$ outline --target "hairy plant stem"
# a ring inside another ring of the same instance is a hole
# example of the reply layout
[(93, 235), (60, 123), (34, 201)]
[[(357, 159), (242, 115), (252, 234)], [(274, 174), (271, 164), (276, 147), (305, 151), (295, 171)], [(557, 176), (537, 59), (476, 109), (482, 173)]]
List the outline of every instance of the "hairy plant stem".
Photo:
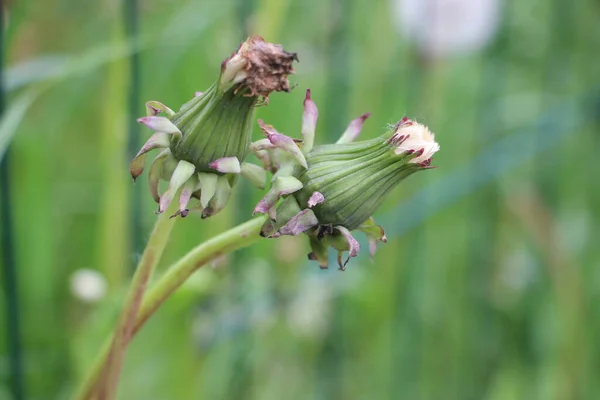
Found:
[[(125, 344), (131, 339), (169, 296), (177, 289), (198, 269), (210, 261), (222, 255), (250, 245), (261, 239), (259, 232), (267, 216), (260, 216), (237, 226), (195, 247), (178, 261), (170, 266), (166, 272), (148, 292), (142, 302), (132, 327), (131, 332)], [(105, 368), (108, 364), (111, 350), (111, 345), (118, 330), (112, 336), (106, 340), (75, 398), (79, 400), (85, 400), (90, 399), (97, 395), (96, 391), (99, 387), (98, 383)]]

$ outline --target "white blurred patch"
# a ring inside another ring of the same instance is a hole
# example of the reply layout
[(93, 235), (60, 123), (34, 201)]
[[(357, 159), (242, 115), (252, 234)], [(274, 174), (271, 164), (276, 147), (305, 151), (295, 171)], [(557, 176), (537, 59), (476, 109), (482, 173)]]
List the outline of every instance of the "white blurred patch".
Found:
[(481, 49), (491, 42), (498, 29), (500, 17), (500, 0), (394, 0), (394, 9), (395, 25), (401, 33), (416, 43), (422, 53), (427, 56), (440, 57), (473, 52)]
[(494, 282), (492, 294), (493, 302), (499, 309), (509, 310), (518, 308), (522, 298), (523, 294), (527, 292), (539, 277), (539, 266), (535, 257), (531, 250), (524, 244), (516, 244), (503, 255), (500, 261)]
[(527, 247), (523, 245), (514, 248), (503, 258), (501, 266), (501, 273), (500, 278), (502, 283), (509, 289), (515, 292), (524, 292), (536, 280), (538, 271), (537, 265), (535, 257)]
[(287, 322), (290, 330), (300, 337), (315, 338), (323, 337), (327, 330), (331, 305), (330, 300), (333, 294), (333, 289), (329, 280), (325, 279), (321, 276), (313, 275), (303, 280), (296, 296), (289, 306), (287, 316)]
[(591, 243), (589, 239), (593, 238), (592, 227), (593, 216), (585, 204), (581, 204), (578, 209), (570, 209), (560, 212), (557, 219), (558, 225), (557, 233), (559, 237), (559, 242), (565, 245), (570, 254), (578, 256), (584, 252)]
[(81, 301), (88, 303), (94, 303), (102, 299), (106, 294), (108, 285), (106, 279), (103, 274), (95, 270), (89, 269), (79, 269), (72, 274), (70, 280), (70, 286), (72, 294)]

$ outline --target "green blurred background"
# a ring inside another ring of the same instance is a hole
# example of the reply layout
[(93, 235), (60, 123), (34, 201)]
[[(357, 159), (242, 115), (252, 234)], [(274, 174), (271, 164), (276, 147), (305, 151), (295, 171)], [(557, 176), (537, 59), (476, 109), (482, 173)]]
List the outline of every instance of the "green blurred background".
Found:
[[(600, 190), (598, 175), (600, 167), (600, 3), (596, 0), (205, 0), (17, 1), (4, 4), (3, 116), (0, 123), (2, 256), (0, 262), (0, 399), (64, 399), (70, 395), (115, 322), (130, 276), (156, 216), (144, 177), (135, 187), (128, 176), (128, 161), (150, 132), (135, 124), (147, 100), (159, 100), (175, 109), (217, 77), (219, 65), (250, 32), (300, 54), (292, 94), (273, 93), (270, 106), (257, 109), (257, 116), (288, 134), (299, 136), (304, 91), (310, 87), (320, 112), (316, 143), (333, 142), (353, 117), (372, 111), (361, 137), (372, 138), (406, 114), (430, 126), (442, 148), (433, 161), (439, 168), (410, 177), (397, 188), (375, 216), (390, 238), (371, 262), (365, 251), (342, 273), (333, 268), (324, 272), (307, 260), (308, 242), (302, 237), (265, 240), (201, 270), (161, 308), (130, 345), (119, 389), (121, 399), (600, 399)], [(262, 194), (242, 181), (225, 211), (206, 221), (194, 215), (178, 222), (164, 258), (162, 269), (197, 243), (247, 219)]]

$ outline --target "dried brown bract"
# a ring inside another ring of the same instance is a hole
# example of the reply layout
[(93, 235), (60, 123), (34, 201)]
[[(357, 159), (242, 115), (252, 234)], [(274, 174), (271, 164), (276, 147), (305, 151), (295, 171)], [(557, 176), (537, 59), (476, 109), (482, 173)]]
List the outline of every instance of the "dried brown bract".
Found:
[(259, 36), (252, 36), (246, 40), (234, 54), (223, 63), (223, 71), (229, 70), (231, 72), (235, 71), (232, 81), (238, 84), (236, 92), (244, 91), (246, 97), (261, 96), (266, 99), (272, 91), (288, 92), (291, 90), (287, 75), (294, 74), (293, 62), (298, 60), (297, 54), (285, 51), (282, 46), (266, 42)]

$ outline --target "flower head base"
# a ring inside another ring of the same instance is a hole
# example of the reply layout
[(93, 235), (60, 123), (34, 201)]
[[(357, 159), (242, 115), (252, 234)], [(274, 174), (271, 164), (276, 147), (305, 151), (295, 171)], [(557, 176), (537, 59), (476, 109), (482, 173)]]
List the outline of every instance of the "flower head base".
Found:
[[(180, 209), (175, 215), (185, 216), (189, 213), (188, 203), (193, 197), (201, 201), (198, 208), (204, 218), (218, 213), (226, 204), (232, 188), (240, 174), (262, 188), (266, 184), (266, 173), (259, 168), (244, 162), (251, 142), (253, 110), (257, 105), (267, 104), (269, 94), (274, 91), (290, 91), (287, 75), (294, 73), (292, 63), (297, 60), (296, 54), (284, 51), (280, 46), (265, 42), (262, 38), (255, 36), (247, 39), (234, 54), (223, 62), (218, 80), (204, 92), (199, 92), (176, 113), (162, 103), (154, 101), (146, 103), (147, 116), (137, 120), (155, 132), (132, 161), (130, 171), (134, 180), (144, 171), (146, 153), (154, 149), (164, 149), (155, 159), (149, 171), (150, 190), (159, 207), (158, 212), (163, 213), (179, 192)], [(162, 179), (170, 183), (165, 193), (159, 194), (159, 184)]]
[[(267, 137), (266, 141), (255, 142), (251, 147), (274, 174), (271, 189), (256, 207), (255, 212), (269, 213), (270, 218), (261, 231), (262, 236), (274, 237), (304, 233), (309, 236), (312, 249), (308, 259), (317, 261), (322, 268), (328, 268), (327, 248), (331, 246), (338, 251), (338, 265), (343, 271), (349, 259), (359, 254), (359, 244), (350, 232), (357, 229), (365, 233), (369, 241), (370, 252), (373, 256), (377, 241), (387, 242), (383, 228), (375, 224), (371, 216), (383, 201), (388, 192), (409, 175), (424, 169), (430, 169), (431, 157), (440, 149), (427, 127), (405, 118), (394, 125), (384, 134), (374, 139), (358, 142), (354, 142), (369, 114), (365, 114), (353, 120), (336, 144), (313, 146), (318, 111), (308, 92), (305, 100), (302, 132), (304, 139), (301, 146), (295, 141), (275, 131), (272, 126), (258, 122)], [(342, 253), (348, 251), (348, 257), (343, 261)], [(281, 197), (283, 202), (276, 205)]]

